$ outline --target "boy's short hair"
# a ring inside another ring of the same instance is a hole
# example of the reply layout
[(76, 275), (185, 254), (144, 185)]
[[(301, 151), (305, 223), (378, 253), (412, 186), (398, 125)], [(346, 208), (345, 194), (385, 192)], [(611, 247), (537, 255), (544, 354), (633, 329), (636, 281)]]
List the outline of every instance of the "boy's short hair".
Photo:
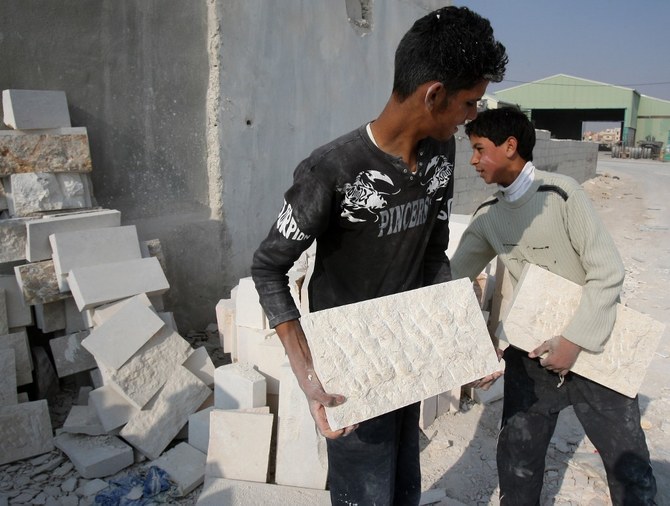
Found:
[(497, 82), (502, 81), (508, 59), (505, 48), (502, 44), (494, 39), (492, 28), (489, 21), (466, 7), (447, 6), (437, 10), (417, 20), (400, 41), (395, 54), (395, 66), (393, 92), (401, 100), (407, 99), (421, 84), (431, 81), (440, 81), (451, 95), (460, 90), (472, 88), (482, 80)]
[(468, 136), (474, 135), (488, 139), (498, 147), (510, 137), (517, 138), (517, 151), (520, 157), (527, 161), (533, 161), (533, 150), (536, 140), (535, 129), (526, 115), (516, 108), (510, 107), (504, 107), (496, 109), (491, 109), (478, 113), (477, 118), (465, 124), (465, 131)]

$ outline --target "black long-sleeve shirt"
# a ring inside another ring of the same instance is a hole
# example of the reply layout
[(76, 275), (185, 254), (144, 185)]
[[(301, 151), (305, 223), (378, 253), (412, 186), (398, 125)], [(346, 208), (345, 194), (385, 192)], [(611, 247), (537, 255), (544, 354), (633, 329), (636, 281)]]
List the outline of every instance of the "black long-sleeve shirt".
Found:
[(417, 149), (417, 170), (413, 174), (401, 158), (389, 155), (374, 145), (363, 126), (317, 149), (295, 169), (293, 184), (285, 194), (283, 208), (268, 235), (253, 256), (252, 276), (271, 327), (301, 316), (289, 292), (287, 273), (304, 250), (317, 240), (315, 264), (309, 287), (310, 312), (396, 293), (451, 279), (449, 261), (446, 255), (449, 237), (448, 220), (453, 194), (455, 141), (439, 142), (429, 138), (422, 140)]

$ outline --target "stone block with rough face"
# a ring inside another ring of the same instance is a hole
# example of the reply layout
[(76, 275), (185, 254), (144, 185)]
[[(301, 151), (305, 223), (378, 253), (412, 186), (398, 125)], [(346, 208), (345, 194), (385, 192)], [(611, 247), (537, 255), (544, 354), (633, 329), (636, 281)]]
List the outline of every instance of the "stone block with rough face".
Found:
[(348, 400), (340, 406), (326, 409), (331, 429), (336, 429), (351, 425), (463, 385), (499, 370), (500, 366), (470, 281), (465, 279), (453, 281), (308, 314), (302, 318), (302, 323), (313, 357), (316, 372), (327, 392), (344, 395)]
[(16, 370), (15, 353), (12, 348), (7, 348), (5, 349), (0, 349), (0, 406), (10, 405), (14, 405), (18, 403), (17, 388), (17, 381)]
[(0, 244), (2, 244), (2, 248), (0, 248), (0, 263), (5, 263), (26, 260), (26, 248), (27, 232), (26, 223), (28, 219), (23, 218), (0, 219)]
[(65, 299), (71, 297), (71, 293), (60, 293), (53, 260), (46, 260), (43, 261), (24, 264), (14, 268), (17, 280), (23, 296), (26, 305), (45, 304)]
[(48, 172), (54, 173), (61, 172), (91, 172), (92, 166), (87, 131), (85, 127), (55, 129), (48, 132), (30, 132), (6, 130), (0, 130), (0, 176), (6, 176), (19, 173)]
[(0, 335), (0, 350), (5, 349), (13, 349), (15, 356), (17, 386), (29, 384), (33, 382), (32, 372), (33, 366), (28, 337), (26, 330), (22, 329), (17, 332), (10, 333), (5, 335)]
[(82, 331), (59, 337), (50, 339), (49, 342), (58, 376), (62, 378), (80, 372), (95, 369), (97, 364), (93, 355), (82, 346), (82, 341), (89, 335), (89, 331)]
[[(530, 264), (524, 269), (516, 287), (513, 302), (499, 330), (500, 339), (526, 351), (531, 351), (548, 339), (560, 334), (570, 321), (580, 301), (582, 287), (542, 268)], [(595, 353), (582, 349), (571, 371), (630, 397), (634, 397), (639, 390), (651, 360), (665, 329), (665, 325), (631, 308), (618, 303), (615, 325), (602, 353)]]
[(102, 363), (98, 364), (106, 383), (111, 382), (115, 387), (135, 407), (141, 410), (174, 373), (175, 367), (179, 366), (188, 358), (192, 351), (190, 344), (177, 333), (165, 326), (148, 341), (126, 362), (118, 369), (111, 368)]
[(0, 407), (0, 465), (46, 453), (54, 449), (51, 422), (46, 399), (36, 401)]
[(119, 434), (143, 454), (152, 459), (157, 459), (186, 423), (190, 415), (194, 413), (210, 394), (211, 390), (198, 378), (183, 367), (172, 367), (170, 377), (157, 394), (145, 408), (134, 413)]
[(59, 174), (55, 173), (26, 173), (10, 175), (10, 192), (7, 196), (8, 208), (11, 217), (25, 217), (44, 212), (79, 209), (92, 208), (92, 196), (90, 192), (90, 185), (86, 174), (70, 173)]

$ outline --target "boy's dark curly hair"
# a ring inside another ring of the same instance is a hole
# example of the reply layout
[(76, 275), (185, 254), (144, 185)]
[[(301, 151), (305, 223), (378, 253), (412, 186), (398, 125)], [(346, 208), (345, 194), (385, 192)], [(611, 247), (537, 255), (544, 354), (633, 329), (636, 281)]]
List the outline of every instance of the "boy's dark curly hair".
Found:
[(447, 6), (437, 10), (417, 20), (400, 41), (395, 54), (395, 67), (393, 92), (402, 101), (412, 94), (418, 86), (429, 81), (440, 81), (451, 95), (460, 90), (471, 88), (483, 79), (499, 83), (503, 78), (508, 60), (505, 47), (494, 39), (492, 28), (489, 21), (466, 7)]
[(526, 115), (517, 108), (509, 107), (503, 107), (496, 109), (490, 109), (479, 113), (476, 119), (469, 122), (465, 125), (465, 131), (468, 136), (473, 135), (489, 139), (494, 145), (499, 146), (510, 137), (517, 138), (517, 153), (526, 161), (533, 161), (533, 150), (536, 140), (535, 128)]

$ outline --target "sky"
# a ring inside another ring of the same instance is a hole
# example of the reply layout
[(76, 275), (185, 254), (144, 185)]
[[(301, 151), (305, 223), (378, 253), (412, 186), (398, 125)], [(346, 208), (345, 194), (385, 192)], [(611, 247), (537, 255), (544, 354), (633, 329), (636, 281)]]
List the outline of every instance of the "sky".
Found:
[(489, 92), (509, 88), (558, 74), (562, 74), (632, 88), (645, 95), (670, 101), (670, 0), (453, 0), (453, 5), (465, 5), (490, 20), (496, 38), (506, 46), (509, 59), (505, 80), (500, 83), (492, 83), (488, 88)]

